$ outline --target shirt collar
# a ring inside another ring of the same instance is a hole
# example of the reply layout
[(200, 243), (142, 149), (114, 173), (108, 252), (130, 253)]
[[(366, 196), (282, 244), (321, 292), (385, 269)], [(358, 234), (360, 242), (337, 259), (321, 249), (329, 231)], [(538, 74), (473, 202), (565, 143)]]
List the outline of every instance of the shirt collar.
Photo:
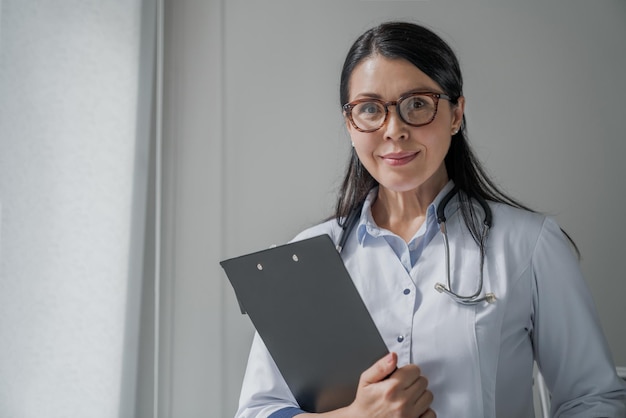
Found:
[[(367, 235), (374, 237), (380, 236), (382, 231), (373, 219), (371, 208), (377, 197), (378, 191), (378, 187), (374, 187), (368, 194), (364, 202), (359, 222), (357, 226), (357, 237), (358, 241), (362, 246), (364, 240)], [(424, 224), (427, 227), (436, 223), (436, 215), (438, 206), (441, 201), (454, 187), (454, 182), (450, 179), (448, 182), (437, 195), (433, 201), (429, 206), (427, 210), (427, 218)], [(458, 209), (458, 205), (446, 205), (449, 207), (447, 215), (449, 217)]]

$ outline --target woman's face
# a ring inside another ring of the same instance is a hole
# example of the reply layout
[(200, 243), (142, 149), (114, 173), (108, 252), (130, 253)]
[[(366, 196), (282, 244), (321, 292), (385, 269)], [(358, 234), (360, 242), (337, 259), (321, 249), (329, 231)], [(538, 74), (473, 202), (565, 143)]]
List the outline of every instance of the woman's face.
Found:
[[(455, 106), (444, 99), (440, 99), (436, 116), (430, 124), (418, 127), (409, 126), (399, 118), (395, 106), (390, 106), (386, 124), (378, 130), (370, 133), (359, 132), (346, 118), (346, 124), (357, 154), (362, 164), (381, 186), (394, 192), (404, 192), (417, 190), (423, 186), (441, 189), (448, 180), (444, 159), (450, 146), (452, 133), (460, 128), (465, 100), (461, 97)], [(395, 101), (402, 95), (413, 92), (425, 92), (444, 93), (441, 87), (414, 65), (403, 59), (389, 59), (375, 54), (358, 64), (351, 75), (349, 86), (349, 101), (365, 98), (376, 98), (385, 101)]]

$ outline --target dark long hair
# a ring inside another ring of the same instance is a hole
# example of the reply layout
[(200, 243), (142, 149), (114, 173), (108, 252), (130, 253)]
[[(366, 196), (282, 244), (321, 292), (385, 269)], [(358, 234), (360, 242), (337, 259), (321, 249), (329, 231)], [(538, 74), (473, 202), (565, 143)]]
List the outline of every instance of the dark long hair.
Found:
[[(386, 22), (365, 32), (354, 42), (346, 57), (341, 74), (340, 83), (340, 105), (349, 102), (349, 82), (353, 71), (360, 62), (376, 54), (389, 59), (403, 59), (413, 64), (438, 84), (451, 99), (450, 103), (455, 106), (463, 93), (463, 81), (459, 63), (453, 51), (444, 40), (427, 28), (416, 24), (405, 22)], [(466, 136), (466, 120), (464, 115), (460, 129), (452, 138), (451, 145), (445, 159), (445, 165), (449, 177), (462, 192), (459, 195), (463, 219), (474, 239), (482, 247), (480, 228), (480, 216), (470, 199), (479, 196), (486, 200), (503, 203), (518, 208), (533, 211), (528, 207), (501, 191), (489, 177), (471, 148)], [(353, 147), (340, 191), (335, 210), (335, 216), (341, 224), (353, 209), (359, 206), (363, 202), (370, 190), (379, 184), (362, 165)], [(578, 249), (572, 241), (577, 253)]]

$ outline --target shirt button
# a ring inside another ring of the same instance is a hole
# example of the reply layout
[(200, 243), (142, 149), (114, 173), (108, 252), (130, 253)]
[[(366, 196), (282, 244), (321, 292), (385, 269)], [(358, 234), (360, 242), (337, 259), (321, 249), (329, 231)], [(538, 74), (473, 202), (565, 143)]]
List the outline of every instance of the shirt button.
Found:
[(397, 337), (397, 341), (400, 343), (402, 343), (404, 340), (404, 336), (401, 335)]
[(407, 295), (410, 294), (411, 290), (410, 292), (410, 289), (406, 288), (408, 289), (404, 289), (403, 293), (405, 294), (403, 295)]

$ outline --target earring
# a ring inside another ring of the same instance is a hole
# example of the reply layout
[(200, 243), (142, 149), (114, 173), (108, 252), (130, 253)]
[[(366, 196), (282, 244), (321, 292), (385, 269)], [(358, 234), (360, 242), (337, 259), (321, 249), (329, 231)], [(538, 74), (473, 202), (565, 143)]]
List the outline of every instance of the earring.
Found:
[(456, 135), (459, 131), (460, 130), (456, 128), (452, 131), (452, 135)]
[(352, 147), (354, 148), (355, 145), (354, 142), (351, 142)]

